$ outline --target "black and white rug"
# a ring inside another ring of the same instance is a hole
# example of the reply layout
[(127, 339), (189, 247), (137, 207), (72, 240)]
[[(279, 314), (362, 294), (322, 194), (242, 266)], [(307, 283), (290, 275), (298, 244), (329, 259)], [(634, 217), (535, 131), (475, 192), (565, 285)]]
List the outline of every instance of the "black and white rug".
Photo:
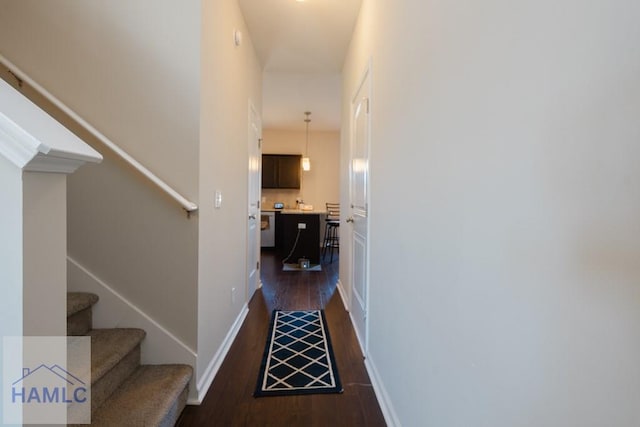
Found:
[(255, 393), (255, 397), (301, 394), (330, 393), (339, 393), (343, 391), (339, 378), (323, 310), (301, 311), (286, 311), (274, 310), (269, 333)]

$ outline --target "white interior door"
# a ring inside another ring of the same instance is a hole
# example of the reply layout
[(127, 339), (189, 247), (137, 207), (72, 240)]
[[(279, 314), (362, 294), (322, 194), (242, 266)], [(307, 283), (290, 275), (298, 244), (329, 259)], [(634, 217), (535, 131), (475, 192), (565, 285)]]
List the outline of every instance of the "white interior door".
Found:
[(350, 178), (350, 216), (348, 220), (351, 224), (351, 268), (352, 274), (351, 286), (350, 311), (359, 341), (365, 357), (367, 353), (368, 327), (367, 316), (368, 309), (369, 257), (368, 245), (369, 225), (368, 215), (369, 198), (369, 150), (370, 128), (370, 67), (365, 74), (355, 97), (352, 102), (352, 128)]
[(251, 298), (258, 287), (259, 279), (260, 232), (260, 207), (261, 153), (261, 121), (259, 116), (253, 105), (250, 102), (249, 107), (248, 157), (248, 201), (247, 244), (247, 301)]

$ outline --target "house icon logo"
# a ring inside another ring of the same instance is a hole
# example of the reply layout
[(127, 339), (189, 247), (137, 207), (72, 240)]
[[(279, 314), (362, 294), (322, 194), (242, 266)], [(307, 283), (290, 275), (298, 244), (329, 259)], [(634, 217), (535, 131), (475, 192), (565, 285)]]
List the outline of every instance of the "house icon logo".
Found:
[(87, 336), (18, 336), (16, 337), (3, 337), (0, 362), (2, 371), (0, 378), (0, 424), (20, 425), (41, 424), (91, 424), (91, 338)]
[(85, 383), (80, 379), (58, 365), (49, 366), (41, 364), (33, 369), (23, 368), (22, 377), (12, 383), (11, 392), (11, 402), (25, 404), (60, 404), (83, 403), (87, 401), (87, 388)]

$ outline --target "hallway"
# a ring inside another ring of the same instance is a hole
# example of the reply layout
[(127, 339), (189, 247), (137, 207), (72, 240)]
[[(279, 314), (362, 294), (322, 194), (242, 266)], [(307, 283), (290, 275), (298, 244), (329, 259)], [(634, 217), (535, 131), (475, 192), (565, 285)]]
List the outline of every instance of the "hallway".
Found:
[[(178, 423), (178, 427), (203, 426), (385, 426), (384, 420), (372, 388), (350, 320), (336, 288), (338, 277), (338, 263), (324, 264), (322, 272), (281, 272), (279, 259), (271, 252), (264, 251), (261, 257), (261, 278), (263, 286), (249, 303), (249, 313), (239, 333), (201, 406), (188, 406)], [(312, 395), (256, 398), (252, 396), (255, 387), (267, 333), (271, 311), (275, 309), (312, 309), (324, 307), (338, 367), (344, 389), (342, 394)]]

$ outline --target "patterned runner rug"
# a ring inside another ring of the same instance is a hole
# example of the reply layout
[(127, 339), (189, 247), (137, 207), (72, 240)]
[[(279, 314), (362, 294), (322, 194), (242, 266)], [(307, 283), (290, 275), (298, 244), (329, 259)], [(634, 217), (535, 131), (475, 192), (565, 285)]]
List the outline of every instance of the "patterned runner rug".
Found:
[(327, 393), (339, 393), (343, 391), (339, 378), (323, 310), (301, 311), (284, 311), (274, 310), (269, 333), (254, 397), (302, 394)]

